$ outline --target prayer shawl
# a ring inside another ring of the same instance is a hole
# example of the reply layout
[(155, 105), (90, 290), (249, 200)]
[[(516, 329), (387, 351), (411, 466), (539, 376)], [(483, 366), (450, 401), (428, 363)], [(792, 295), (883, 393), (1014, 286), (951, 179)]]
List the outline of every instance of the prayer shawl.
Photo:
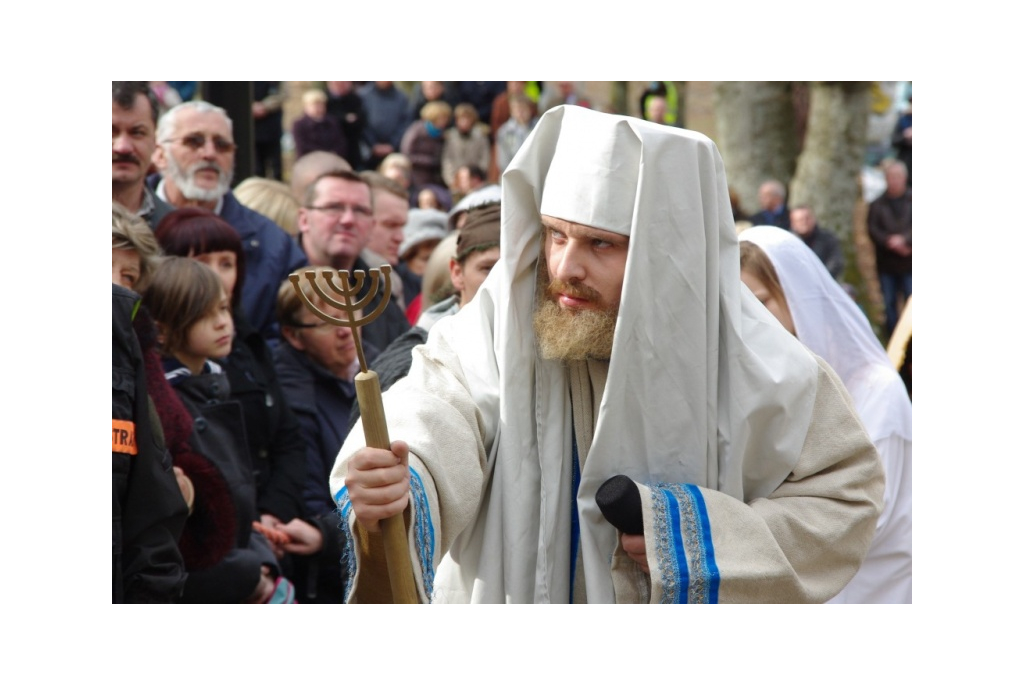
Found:
[[(409, 536), (421, 598), (439, 602), (569, 602), (572, 510), (576, 506), (588, 601), (825, 601), (850, 579), (865, 553), (877, 518), (882, 486), (877, 457), (833, 374), (781, 327), (740, 282), (738, 245), (721, 157), (712, 142), (701, 134), (565, 105), (546, 113), (502, 177), (502, 256), (474, 299), (462, 311), (435, 324), (425, 345), (415, 349), (411, 372), (383, 395), (390, 437), (409, 442), (413, 492)], [(542, 244), (540, 212), (631, 236), (608, 377), (575, 502), (573, 496), (573, 419), (565, 365), (538, 357), (532, 328), (537, 260)], [(625, 474), (642, 486), (648, 557), (656, 556), (649, 582), (621, 552), (617, 531), (603, 518), (593, 499), (598, 486), (615, 474)], [(361, 427), (355, 427), (342, 448), (331, 478), (331, 490), (349, 527), (347, 563), (356, 571), (357, 528), (344, 481), (346, 459), (364, 444)], [(348, 590), (350, 602), (381, 577), (366, 573)]]
[(911, 603), (912, 593), (912, 406), (904, 385), (862, 311), (829, 274), (815, 254), (791, 233), (773, 227), (759, 226), (741, 232), (740, 239), (758, 245), (767, 255), (776, 271), (792, 316), (798, 339), (833, 367), (850, 394), (859, 416), (878, 451), (886, 474), (884, 508), (878, 522), (876, 534), (863, 564), (851, 582), (832, 601), (838, 603)]

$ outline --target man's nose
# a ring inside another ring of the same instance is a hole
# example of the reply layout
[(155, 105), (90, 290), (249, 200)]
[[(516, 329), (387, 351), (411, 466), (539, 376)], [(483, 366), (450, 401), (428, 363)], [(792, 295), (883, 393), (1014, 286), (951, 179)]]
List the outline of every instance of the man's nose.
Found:
[(554, 277), (565, 282), (582, 281), (586, 275), (585, 265), (583, 261), (582, 247), (572, 240), (568, 240), (558, 256), (553, 262), (554, 266), (553, 273)]
[(112, 151), (119, 153), (130, 153), (132, 149), (129, 135), (125, 132), (120, 134), (115, 134), (112, 139)]
[(203, 144), (199, 152), (204, 159), (214, 159), (218, 153), (217, 153), (213, 137), (212, 136), (205, 139)]
[(346, 205), (340, 215), (339, 218), (340, 223), (346, 226), (352, 226), (356, 221), (356, 213), (354, 207)]

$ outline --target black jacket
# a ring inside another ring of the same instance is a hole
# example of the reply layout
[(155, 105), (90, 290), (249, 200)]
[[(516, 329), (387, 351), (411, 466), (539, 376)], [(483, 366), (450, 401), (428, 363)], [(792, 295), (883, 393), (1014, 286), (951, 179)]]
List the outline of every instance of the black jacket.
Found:
[(118, 285), (112, 285), (112, 535), (113, 539), (112, 576), (112, 602), (172, 602), (180, 597), (186, 578), (184, 564), (177, 546), (187, 515), (187, 509), (172, 470), (171, 459), (153, 426), (155, 420), (147, 395), (142, 351), (131, 324), (133, 312), (139, 299), (138, 295)]
[(260, 579), (261, 565), (266, 564), (280, 575), (280, 568), (266, 540), (252, 529), (252, 522), (258, 519), (256, 500), (256, 484), (246, 444), (245, 427), (241, 404), (232, 399), (229, 381), (226, 373), (206, 373), (195, 375), (187, 374), (169, 379), (176, 392), (194, 418), (194, 437), (198, 450), (214, 464), (227, 481), (236, 513), (236, 528), (235, 547), (214, 566), (190, 573), (183, 598), (187, 602), (214, 603), (235, 603), (243, 601), (253, 593)]
[(842, 282), (845, 268), (845, 258), (842, 245), (837, 235), (816, 225), (807, 238), (800, 236), (804, 241), (819, 258), (835, 280)]
[[(339, 379), (285, 341), (274, 350), (275, 365), (287, 400), (299, 420), (307, 453), (307, 470), (305, 496), (308, 513), (307, 522), (319, 528), (325, 545), (318, 554), (310, 556), (291, 555), (292, 570), (289, 576), (293, 581), (299, 603), (344, 603), (345, 570), (340, 561), (342, 549), (341, 523), (329, 486), (329, 476), (348, 431), (350, 409), (358, 409), (354, 383)], [(364, 354), (371, 365), (377, 350), (368, 343), (364, 347)]]
[(288, 404), (279, 383), (270, 350), (261, 335), (248, 321), (242, 312), (235, 308), (236, 337), (231, 352), (224, 365), (231, 390), (231, 398), (239, 403), (244, 418), (245, 438), (256, 484), (258, 513), (271, 513), (284, 523), (304, 514), (302, 492), (306, 471), (306, 457), (298, 421)]
[(869, 208), (867, 220), (868, 231), (875, 248), (877, 269), (879, 273), (894, 274), (912, 274), (912, 256), (902, 256), (891, 251), (886, 245), (887, 239), (893, 235), (902, 235), (908, 244), (912, 244), (912, 194), (910, 188), (901, 196), (895, 199), (884, 194), (872, 202)]

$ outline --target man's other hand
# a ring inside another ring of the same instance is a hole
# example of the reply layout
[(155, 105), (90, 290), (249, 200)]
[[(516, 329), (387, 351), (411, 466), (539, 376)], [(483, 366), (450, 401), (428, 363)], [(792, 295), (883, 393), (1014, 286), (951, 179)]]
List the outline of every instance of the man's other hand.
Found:
[(647, 559), (645, 543), (645, 538), (643, 534), (637, 535), (631, 535), (622, 533), (621, 536), (621, 542), (623, 549), (630, 558), (639, 565), (644, 572), (650, 575), (650, 571)]

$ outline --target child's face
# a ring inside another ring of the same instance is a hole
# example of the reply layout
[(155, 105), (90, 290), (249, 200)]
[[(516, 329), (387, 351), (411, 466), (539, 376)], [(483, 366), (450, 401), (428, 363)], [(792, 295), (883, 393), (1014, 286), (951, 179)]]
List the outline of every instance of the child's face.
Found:
[(229, 297), (222, 289), (221, 298), (213, 310), (193, 324), (188, 333), (185, 353), (195, 361), (199, 361), (199, 366), (209, 358), (220, 358), (227, 357), (231, 350), (234, 328)]

